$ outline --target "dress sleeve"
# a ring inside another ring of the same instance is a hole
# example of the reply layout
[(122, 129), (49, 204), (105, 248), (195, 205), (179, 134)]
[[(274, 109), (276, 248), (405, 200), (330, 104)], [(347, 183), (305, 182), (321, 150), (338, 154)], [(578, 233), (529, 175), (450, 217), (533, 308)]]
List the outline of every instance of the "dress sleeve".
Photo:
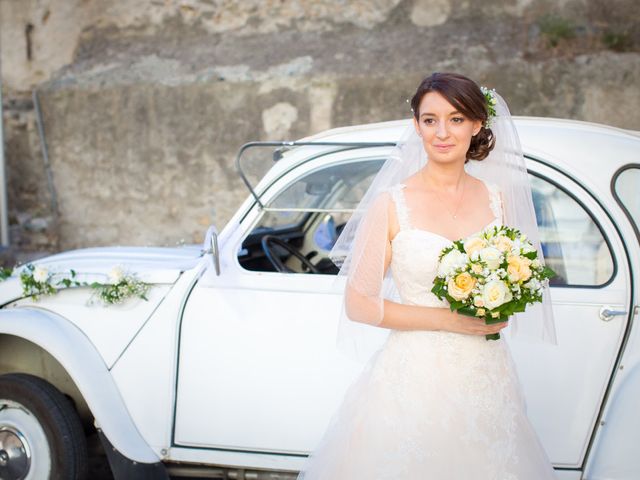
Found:
[(391, 259), (391, 247), (389, 239), (389, 210), (393, 206), (389, 192), (381, 192), (371, 204), (362, 221), (355, 236), (351, 261), (349, 268), (345, 290), (345, 310), (349, 319), (358, 322), (377, 325), (382, 322), (384, 311), (383, 284), (385, 274)]

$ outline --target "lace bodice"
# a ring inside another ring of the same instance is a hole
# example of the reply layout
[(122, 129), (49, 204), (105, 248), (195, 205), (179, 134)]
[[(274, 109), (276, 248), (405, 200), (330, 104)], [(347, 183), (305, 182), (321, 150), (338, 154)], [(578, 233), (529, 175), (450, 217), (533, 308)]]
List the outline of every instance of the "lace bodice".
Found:
[[(395, 204), (400, 229), (392, 241), (392, 250), (391, 269), (394, 280), (403, 303), (426, 306), (443, 307), (449, 306), (447, 302), (439, 299), (430, 291), (436, 274), (439, 252), (453, 241), (436, 233), (412, 227), (410, 216), (410, 212), (406, 204), (403, 189), (407, 186), (400, 183), (390, 188), (390, 193)], [(484, 183), (489, 192), (490, 206), (494, 219), (482, 229), (502, 224), (502, 206), (497, 188), (494, 184)]]

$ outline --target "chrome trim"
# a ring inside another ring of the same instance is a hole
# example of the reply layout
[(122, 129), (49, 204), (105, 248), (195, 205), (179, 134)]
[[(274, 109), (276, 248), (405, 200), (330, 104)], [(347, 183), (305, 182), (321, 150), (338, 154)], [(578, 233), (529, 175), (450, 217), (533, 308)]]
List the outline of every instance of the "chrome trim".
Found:
[(26, 478), (31, 465), (31, 454), (28, 442), (21, 432), (15, 428), (10, 426), (0, 426), (0, 478), (7, 480), (20, 480)]
[(356, 209), (338, 208), (331, 209), (323, 208), (305, 208), (293, 207), (289, 208), (279, 207), (264, 207), (262, 211), (271, 212), (309, 212), (332, 213), (352, 213), (356, 211)]
[(355, 149), (373, 147), (396, 146), (398, 142), (359, 142), (301, 141), (281, 141), (279, 142), (269, 141), (263, 142), (250, 142), (242, 145), (236, 157), (235, 164), (236, 169), (245, 185), (261, 208), (265, 207), (246, 176), (241, 165), (241, 159), (243, 152), (252, 147), (264, 146), (279, 147), (281, 148), (274, 151), (273, 157), (274, 161), (280, 160), (284, 152), (292, 147), (303, 146), (325, 146), (344, 147), (341, 149), (339, 148), (334, 151), (323, 152), (326, 154), (338, 152), (347, 149)]

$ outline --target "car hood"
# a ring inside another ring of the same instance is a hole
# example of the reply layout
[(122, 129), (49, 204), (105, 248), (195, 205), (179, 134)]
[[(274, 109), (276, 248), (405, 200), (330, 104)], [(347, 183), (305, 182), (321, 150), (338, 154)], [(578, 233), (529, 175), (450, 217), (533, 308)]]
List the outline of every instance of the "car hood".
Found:
[[(124, 246), (84, 248), (63, 252), (37, 259), (28, 263), (46, 268), (49, 273), (67, 276), (72, 268), (75, 272), (79, 281), (91, 281), (106, 282), (110, 271), (117, 266), (121, 267), (124, 272), (134, 274), (141, 280), (153, 284), (173, 284), (178, 278), (182, 272), (195, 267), (202, 258), (202, 250), (200, 245), (186, 245), (179, 247), (136, 247)], [(21, 265), (15, 269), (12, 276), (4, 282), (0, 282), (0, 304), (22, 296), (19, 275), (26, 265)]]
[(126, 271), (139, 275), (144, 280), (151, 283), (172, 283), (180, 272), (193, 268), (197, 264), (203, 254), (199, 244), (179, 247), (132, 247), (126, 246), (86, 248), (67, 251), (41, 258), (31, 262), (35, 265), (44, 267), (53, 272), (60, 272), (64, 270), (74, 269), (77, 273), (96, 274), (107, 274), (114, 266), (119, 265)]

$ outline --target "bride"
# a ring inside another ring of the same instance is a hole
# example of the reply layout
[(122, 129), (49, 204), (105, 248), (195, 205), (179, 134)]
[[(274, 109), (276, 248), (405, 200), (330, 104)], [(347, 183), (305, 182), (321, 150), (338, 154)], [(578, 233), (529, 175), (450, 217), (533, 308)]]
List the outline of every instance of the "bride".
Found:
[(555, 335), (547, 291), (536, 315), (486, 326), (483, 320), (455, 313), (431, 292), (440, 250), (455, 240), (503, 223), (519, 228), (535, 242), (542, 258), (524, 160), (505, 103), (495, 92), (484, 90), (466, 76), (450, 73), (434, 73), (422, 81), (411, 101), (413, 122), (396, 152), (386, 161), (332, 250), (332, 256), (342, 264), (341, 273), (347, 276), (343, 314), (340, 322), (339, 345), (360, 348), (368, 330), (390, 329), (383, 347), (376, 350), (334, 414), (325, 433), (301, 470), (297, 480), (398, 479), (463, 480), (543, 480), (555, 478), (553, 468), (526, 414), (526, 405), (508, 346), (503, 339), (487, 341), (484, 334), (497, 333), (509, 325), (512, 332), (555, 344)]

